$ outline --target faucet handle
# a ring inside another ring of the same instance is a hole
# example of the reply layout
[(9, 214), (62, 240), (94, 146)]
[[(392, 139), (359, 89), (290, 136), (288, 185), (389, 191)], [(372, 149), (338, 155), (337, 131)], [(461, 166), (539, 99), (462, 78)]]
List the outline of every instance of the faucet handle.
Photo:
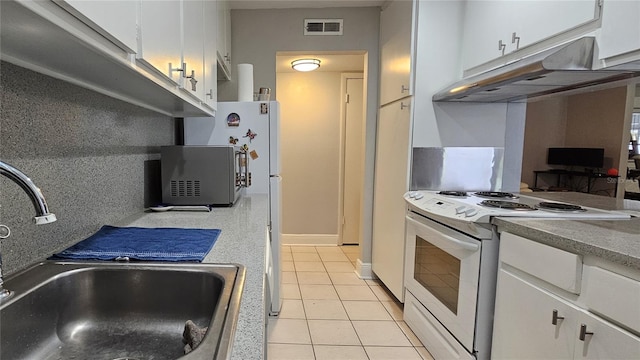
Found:
[(34, 224), (39, 225), (46, 224), (54, 222), (57, 220), (56, 215), (52, 213), (48, 213), (41, 216), (37, 216), (33, 218)]

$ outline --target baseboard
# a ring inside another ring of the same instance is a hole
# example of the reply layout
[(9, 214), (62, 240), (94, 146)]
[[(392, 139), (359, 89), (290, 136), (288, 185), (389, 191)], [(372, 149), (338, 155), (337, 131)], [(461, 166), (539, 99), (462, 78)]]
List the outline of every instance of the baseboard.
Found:
[(357, 259), (356, 263), (356, 267), (355, 271), (358, 276), (362, 279), (366, 279), (371, 280), (375, 279), (376, 277), (373, 272), (371, 263), (364, 263), (359, 259)]
[(282, 234), (282, 245), (300, 245), (321, 246), (332, 245), (337, 246), (338, 240), (338, 234)]

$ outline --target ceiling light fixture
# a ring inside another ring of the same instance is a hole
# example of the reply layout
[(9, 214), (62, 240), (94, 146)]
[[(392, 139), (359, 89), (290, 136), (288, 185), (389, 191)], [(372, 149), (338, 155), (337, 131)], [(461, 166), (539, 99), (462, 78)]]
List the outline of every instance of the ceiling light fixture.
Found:
[(305, 72), (315, 70), (320, 67), (320, 60), (318, 59), (299, 59), (291, 62), (291, 65), (294, 70)]

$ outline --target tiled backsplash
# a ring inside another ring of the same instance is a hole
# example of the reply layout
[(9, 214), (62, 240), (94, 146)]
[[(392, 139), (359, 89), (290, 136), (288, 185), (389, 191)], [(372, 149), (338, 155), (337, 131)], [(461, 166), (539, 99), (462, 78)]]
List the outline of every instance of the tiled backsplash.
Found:
[(35, 212), (27, 195), (15, 184), (4, 177), (0, 177), (0, 223), (11, 228), (11, 236), (1, 242), (3, 267), (5, 275), (23, 268), (90, 235), (102, 226), (137, 212), (159, 200), (159, 146), (174, 144), (175, 124), (174, 119), (2, 61), (0, 65), (0, 159), (23, 171), (43, 191), (50, 209), (59, 220), (52, 224), (37, 226), (31, 222)]

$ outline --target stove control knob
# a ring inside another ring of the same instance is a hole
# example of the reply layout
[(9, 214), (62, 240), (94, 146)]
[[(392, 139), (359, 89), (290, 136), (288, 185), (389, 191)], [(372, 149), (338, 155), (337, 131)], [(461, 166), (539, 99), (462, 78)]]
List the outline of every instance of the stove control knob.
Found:
[(419, 193), (417, 193), (416, 196), (413, 197), (417, 200), (423, 199), (422, 198), (425, 196)]
[(464, 206), (459, 206), (455, 208), (456, 214), (460, 214), (465, 212), (468, 209)]
[(465, 216), (467, 217), (471, 217), (477, 214), (478, 212), (478, 210), (473, 208), (470, 208), (465, 211)]

